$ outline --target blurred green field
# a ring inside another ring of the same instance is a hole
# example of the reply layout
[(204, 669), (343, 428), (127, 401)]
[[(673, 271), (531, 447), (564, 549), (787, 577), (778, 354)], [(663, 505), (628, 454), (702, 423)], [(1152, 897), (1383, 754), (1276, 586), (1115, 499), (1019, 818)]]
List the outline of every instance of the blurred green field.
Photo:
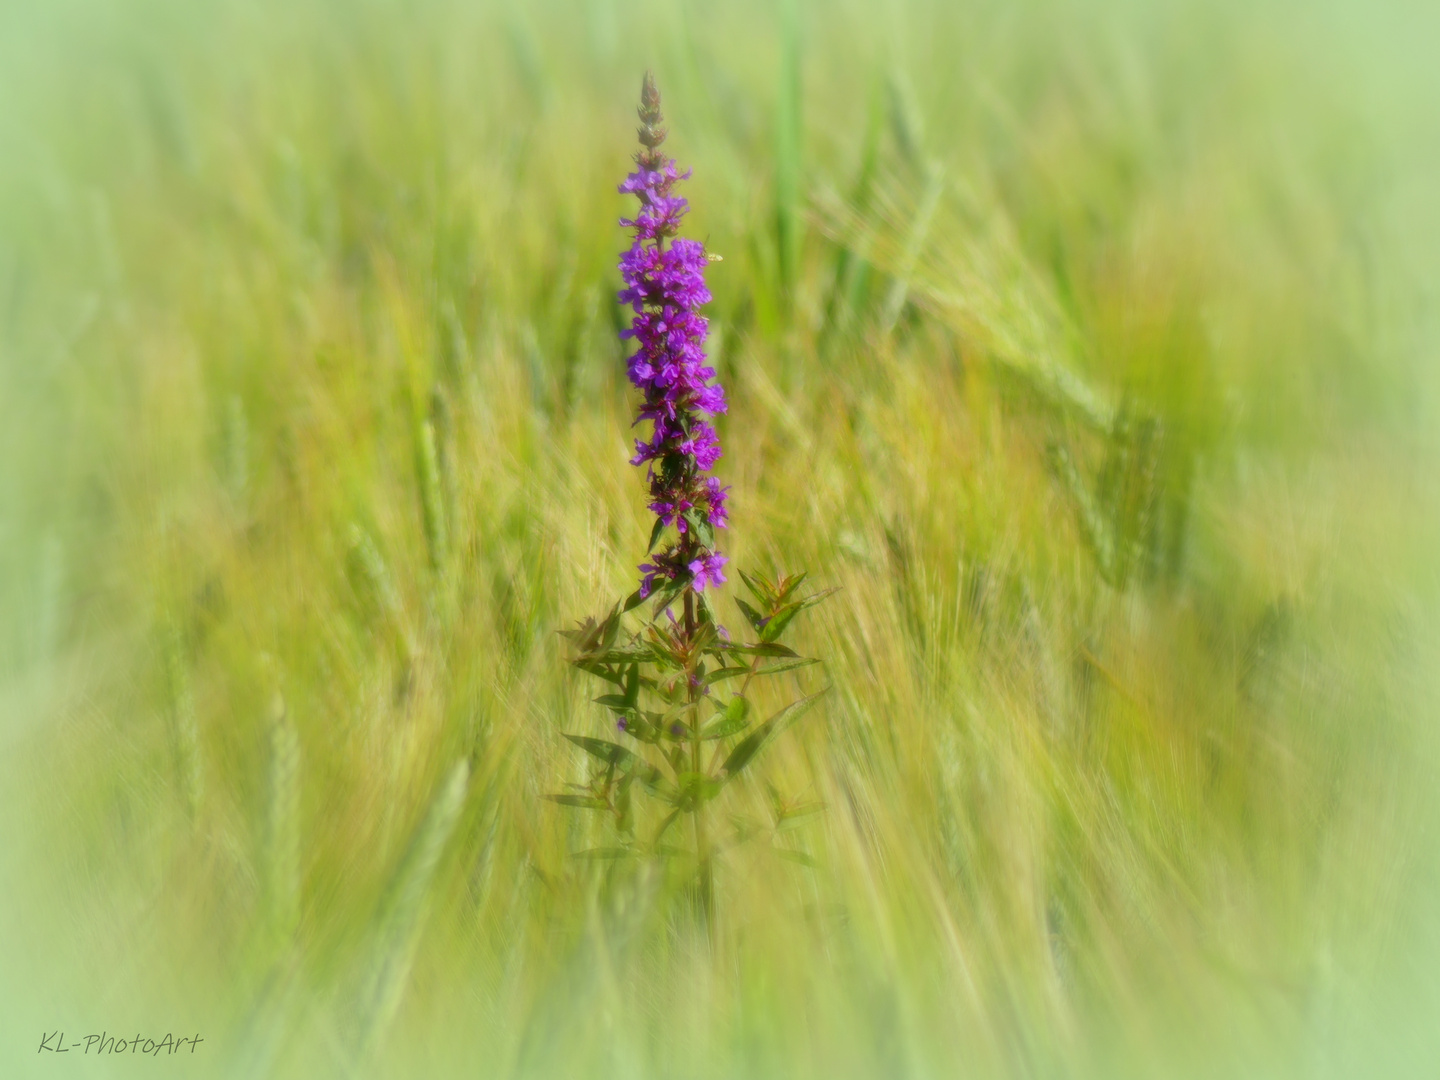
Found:
[[(0, 8), (0, 1076), (572, 1078), (1427, 1077), (1440, 1071), (1440, 572), (1440, 77), (1432, 67), (1440, 16), (1426, 6), (945, 0), (732, 3), (56, 0)], [(844, 590), (809, 617), (800, 644), (827, 663), (775, 691), (834, 689), (722, 804), (713, 941), (663, 866), (572, 859), (608, 838), (605, 823), (541, 800), (586, 769), (561, 732), (603, 733), (610, 722), (565, 660), (559, 631), (632, 589), (649, 531), (613, 298), (640, 73), (655, 69), (693, 210), (686, 230), (714, 250), (711, 352), (730, 399), (718, 472), (732, 486), (731, 564), (809, 573)], [(164, 1060), (36, 1053), (52, 1030), (205, 1037), (194, 1053)]]

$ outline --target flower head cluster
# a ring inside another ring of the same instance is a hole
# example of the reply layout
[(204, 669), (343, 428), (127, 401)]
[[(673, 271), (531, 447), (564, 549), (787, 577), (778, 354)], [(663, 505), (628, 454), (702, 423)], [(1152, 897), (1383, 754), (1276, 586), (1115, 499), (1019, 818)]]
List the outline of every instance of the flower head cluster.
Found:
[(671, 193), (675, 183), (690, 176), (657, 150), (667, 134), (660, 124), (659, 94), (648, 72), (642, 88), (640, 140), (645, 149), (636, 155), (637, 167), (618, 189), (637, 196), (641, 205), (634, 218), (622, 218), (620, 224), (635, 231), (634, 242), (619, 264), (625, 286), (617, 297), (634, 311), (631, 327), (621, 333), (637, 346), (627, 365), (630, 380), (645, 395), (636, 422), (651, 421), (653, 428), (649, 440), (637, 439), (632, 464), (647, 466), (651, 511), (657, 515), (656, 536), (666, 526), (674, 526), (680, 538), (642, 565), (641, 596), (649, 595), (657, 577), (673, 581), (687, 575), (695, 591), (724, 582), (725, 557), (713, 549), (713, 529), (726, 526), (726, 489), (709, 472), (722, 452), (714, 429), (706, 418), (725, 411), (725, 396), (703, 351), (709, 322), (697, 312), (711, 297), (703, 277), (709, 259), (701, 243), (676, 237), (688, 201)]

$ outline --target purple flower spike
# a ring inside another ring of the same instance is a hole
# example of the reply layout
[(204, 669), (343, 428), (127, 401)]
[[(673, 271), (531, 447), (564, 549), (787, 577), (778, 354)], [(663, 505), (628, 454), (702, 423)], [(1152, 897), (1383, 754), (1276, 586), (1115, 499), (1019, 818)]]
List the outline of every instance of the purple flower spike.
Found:
[(651, 509), (662, 525), (675, 528), (679, 539), (642, 564), (641, 596), (649, 596), (658, 577), (673, 581), (689, 570), (695, 591), (726, 581), (721, 571), (726, 559), (715, 550), (713, 530), (727, 526), (726, 489), (709, 472), (722, 454), (717, 434), (706, 418), (726, 412), (725, 394), (703, 352), (709, 323), (698, 310), (712, 298), (703, 278), (710, 259), (701, 243), (675, 236), (689, 203), (671, 192), (675, 183), (690, 176), (657, 149), (665, 138), (658, 90), (648, 72), (642, 86), (639, 137), (644, 149), (636, 155), (637, 167), (618, 188), (621, 193), (636, 195), (641, 205), (635, 216), (620, 221), (636, 233), (631, 247), (621, 255), (619, 266), (624, 284), (617, 298), (634, 312), (631, 326), (620, 335), (636, 345), (627, 362), (628, 377), (644, 398), (635, 423), (652, 422), (650, 439), (636, 439), (632, 465), (646, 465)]

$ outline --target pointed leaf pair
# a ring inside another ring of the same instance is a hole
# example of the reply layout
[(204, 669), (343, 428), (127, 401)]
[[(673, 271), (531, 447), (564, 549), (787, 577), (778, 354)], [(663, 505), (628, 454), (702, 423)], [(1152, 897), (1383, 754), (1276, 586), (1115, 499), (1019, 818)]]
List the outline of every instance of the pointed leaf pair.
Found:
[(808, 572), (803, 571), (793, 576), (780, 578), (775, 585), (775, 606), (783, 605), (789, 597), (808, 577)]
[(759, 603), (765, 607), (769, 607), (774, 597), (774, 585), (760, 573), (748, 574), (743, 570), (739, 572), (741, 579)]
[(741, 578), (763, 608), (772, 611), (784, 605), (788, 598), (808, 578), (808, 573), (803, 571), (795, 575), (783, 577), (773, 582), (760, 573), (749, 574), (740, 570)]
[(766, 622), (761, 633), (761, 641), (766, 642), (775, 641), (794, 618), (798, 614), (838, 591), (838, 587), (832, 587), (780, 608)]

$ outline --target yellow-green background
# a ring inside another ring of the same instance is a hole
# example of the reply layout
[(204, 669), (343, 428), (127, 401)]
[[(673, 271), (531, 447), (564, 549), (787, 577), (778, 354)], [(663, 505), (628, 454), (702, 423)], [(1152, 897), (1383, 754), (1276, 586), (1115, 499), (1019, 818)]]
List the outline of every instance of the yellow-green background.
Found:
[[(1439, 741), (1440, 85), (1433, 57), (1440, 21), (1426, 3), (707, 2), (11, 2), (0, 17), (0, 1075), (635, 1077), (1424, 1077), (1440, 1068)], [(630, 590), (648, 533), (613, 298), (639, 76), (654, 68), (693, 207), (686, 230), (714, 251), (711, 350), (730, 399), (718, 472), (734, 489), (726, 549), (736, 566), (798, 570), (844, 590), (809, 617), (799, 643), (826, 663), (773, 693), (833, 684), (827, 699), (715, 806), (723, 852), (709, 937), (661, 866), (596, 864), (568, 853), (607, 842), (605, 823), (542, 800), (586, 768), (562, 731), (603, 734), (609, 722), (564, 660), (558, 631)], [(36, 1054), (42, 1032), (204, 1035), (195, 1054), (153, 1061)], [(775, 827), (771, 791), (825, 809)]]

